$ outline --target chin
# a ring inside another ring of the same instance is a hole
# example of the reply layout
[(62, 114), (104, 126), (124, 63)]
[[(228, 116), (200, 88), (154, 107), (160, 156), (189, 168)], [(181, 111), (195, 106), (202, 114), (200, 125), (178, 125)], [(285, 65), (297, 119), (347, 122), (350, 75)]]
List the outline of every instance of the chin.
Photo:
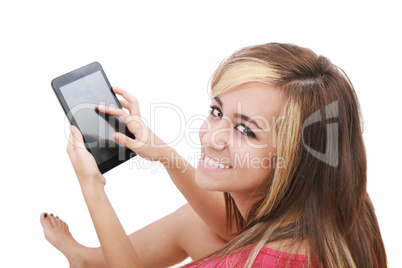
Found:
[(197, 169), (195, 175), (195, 181), (198, 186), (202, 189), (208, 191), (217, 191), (224, 192), (224, 190), (220, 188), (216, 180), (208, 176)]
[(195, 181), (198, 186), (203, 189), (207, 191), (213, 191), (214, 189), (214, 187), (212, 187), (211, 183), (208, 178), (205, 178), (205, 176), (197, 176), (197, 172), (195, 176)]

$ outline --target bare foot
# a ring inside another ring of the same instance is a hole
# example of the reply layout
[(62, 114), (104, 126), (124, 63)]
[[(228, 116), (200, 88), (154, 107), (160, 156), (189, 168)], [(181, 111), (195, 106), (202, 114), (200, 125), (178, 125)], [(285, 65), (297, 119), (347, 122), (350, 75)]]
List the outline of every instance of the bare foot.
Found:
[(89, 248), (85, 247), (77, 242), (72, 236), (66, 223), (60, 219), (52, 214), (42, 213), (40, 217), (40, 221), (42, 225), (44, 230), (44, 234), (47, 241), (64, 254), (68, 260), (71, 267), (87, 267), (92, 266), (88, 262), (90, 257), (94, 255), (94, 249)]

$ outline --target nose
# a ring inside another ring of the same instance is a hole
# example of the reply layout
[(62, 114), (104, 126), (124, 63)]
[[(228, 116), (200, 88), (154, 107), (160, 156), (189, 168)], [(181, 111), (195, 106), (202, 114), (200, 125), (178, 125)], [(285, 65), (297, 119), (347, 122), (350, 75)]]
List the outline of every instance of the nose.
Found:
[(225, 149), (228, 145), (230, 141), (232, 133), (232, 124), (229, 118), (224, 117), (216, 121), (212, 120), (211, 121), (207, 120), (205, 121), (200, 130), (200, 137), (202, 146), (212, 148), (216, 150), (221, 150)]

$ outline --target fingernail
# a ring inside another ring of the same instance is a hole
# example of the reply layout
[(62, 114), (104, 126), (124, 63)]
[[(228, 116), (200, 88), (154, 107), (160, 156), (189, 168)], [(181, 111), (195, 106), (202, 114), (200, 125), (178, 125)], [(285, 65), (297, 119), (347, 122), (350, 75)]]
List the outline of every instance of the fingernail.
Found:
[(74, 134), (75, 134), (75, 130), (74, 126), (71, 125), (70, 128), (71, 133)]

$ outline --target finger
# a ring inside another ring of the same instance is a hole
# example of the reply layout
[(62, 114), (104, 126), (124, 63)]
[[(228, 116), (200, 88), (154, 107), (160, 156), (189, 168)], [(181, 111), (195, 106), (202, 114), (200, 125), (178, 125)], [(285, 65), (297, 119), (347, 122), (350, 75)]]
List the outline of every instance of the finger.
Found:
[(129, 103), (125, 100), (120, 99), (119, 101), (122, 107), (128, 110), (129, 110)]
[(130, 115), (140, 115), (138, 100), (132, 95), (126, 91), (122, 89), (117, 87), (114, 87), (112, 88), (115, 93), (121, 96), (128, 102), (129, 106)]
[(85, 148), (85, 143), (84, 145), (83, 137), (79, 129), (76, 127), (72, 125), (71, 127), (70, 125), (70, 131), (68, 148), (72, 151), (78, 148), (79, 149)]
[(72, 125), (70, 128), (71, 133), (74, 138), (73, 141), (74, 139), (74, 145), (79, 145), (84, 143), (83, 137), (80, 131), (76, 126)]
[(76, 147), (74, 145), (74, 139), (73, 135), (71, 131), (71, 125), (70, 127), (70, 131), (68, 141), (67, 148), (67, 152), (71, 159), (72, 155), (72, 153), (75, 151)]
[(119, 144), (133, 151), (138, 148), (145, 144), (144, 143), (139, 141), (137, 141), (121, 133), (117, 132), (113, 135), (113, 139)]
[(111, 107), (103, 106), (101, 105), (97, 107), (98, 111), (100, 111), (100, 112), (115, 116), (122, 120), (122, 121), (126, 121), (124, 120), (129, 117), (129, 114), (122, 109)]

